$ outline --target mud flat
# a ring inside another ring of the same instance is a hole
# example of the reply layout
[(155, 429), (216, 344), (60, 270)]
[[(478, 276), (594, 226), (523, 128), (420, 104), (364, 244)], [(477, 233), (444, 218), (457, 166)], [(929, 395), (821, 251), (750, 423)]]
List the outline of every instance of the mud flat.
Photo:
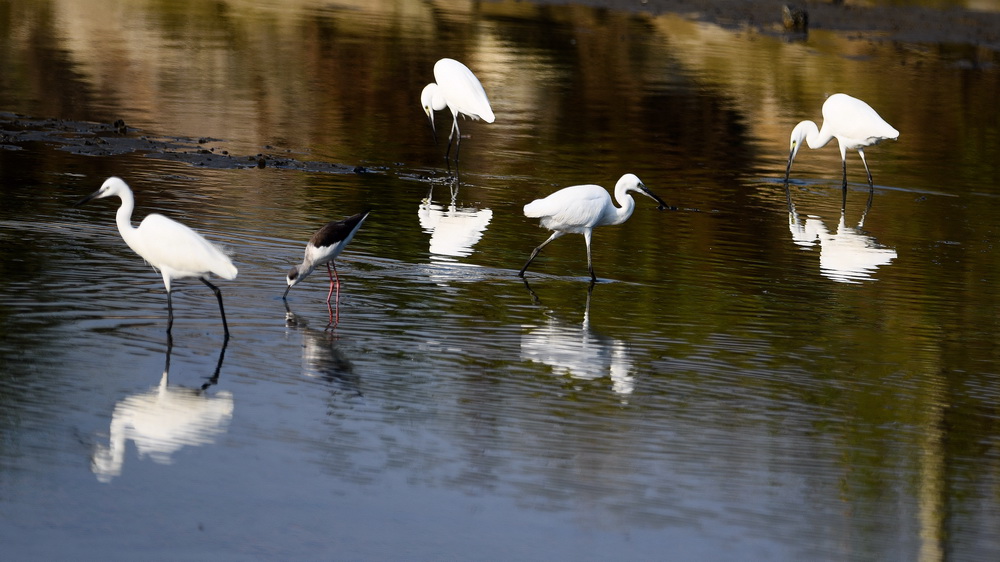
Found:
[(355, 173), (371, 173), (369, 169), (359, 166), (304, 160), (295, 157), (291, 151), (264, 147), (267, 151), (252, 155), (236, 155), (214, 146), (224, 142), (220, 139), (204, 138), (162, 137), (147, 135), (140, 130), (130, 127), (122, 120), (109, 123), (37, 118), (0, 111), (0, 150), (21, 150), (31, 143), (41, 143), (71, 153), (92, 156), (107, 156), (131, 153), (141, 153), (148, 157), (183, 162), (196, 166), (219, 169), (260, 168), (268, 167), (340, 174)]

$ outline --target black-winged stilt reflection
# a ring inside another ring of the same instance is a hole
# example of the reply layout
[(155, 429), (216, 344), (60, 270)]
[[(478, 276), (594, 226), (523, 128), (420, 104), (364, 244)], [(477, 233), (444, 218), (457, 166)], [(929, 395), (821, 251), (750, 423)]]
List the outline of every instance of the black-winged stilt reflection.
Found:
[[(554, 374), (582, 380), (592, 380), (609, 379), (613, 391), (625, 402), (633, 392), (635, 386), (634, 363), (627, 343), (595, 332), (590, 326), (590, 301), (595, 284), (589, 284), (587, 291), (585, 309), (582, 322), (578, 324), (558, 320), (551, 310), (547, 311), (547, 320), (543, 326), (529, 326), (529, 331), (521, 336), (521, 358), (549, 366)], [(540, 300), (525, 280), (525, 286), (539, 305)]]
[(213, 443), (217, 437), (225, 432), (232, 417), (234, 406), (232, 394), (222, 390), (211, 395), (206, 391), (217, 382), (225, 354), (226, 342), (221, 348), (215, 370), (211, 378), (198, 389), (169, 385), (170, 356), (173, 342), (168, 338), (164, 369), (158, 386), (149, 391), (128, 396), (117, 403), (112, 414), (108, 445), (98, 444), (92, 459), (92, 470), (100, 482), (108, 482), (121, 475), (128, 441), (134, 441), (140, 460), (148, 455), (155, 463), (170, 464), (172, 455), (185, 446), (199, 446)]
[[(330, 286), (326, 300), (330, 314), (330, 324), (336, 324), (339, 320), (339, 303), (340, 287), (339, 274), (336, 269), (335, 260), (350, 242), (360, 228), (371, 211), (367, 210), (342, 220), (329, 222), (317, 231), (307, 243), (302, 264), (292, 267), (286, 275), (287, 288), (283, 295), (283, 300), (287, 301), (287, 296), (291, 288), (300, 282), (319, 266), (326, 265), (330, 282)], [(336, 320), (329, 302), (336, 289)]]
[(185, 225), (161, 215), (154, 213), (147, 215), (136, 228), (131, 225), (131, 217), (135, 206), (133, 193), (127, 184), (119, 177), (110, 177), (102, 185), (100, 189), (78, 201), (75, 205), (79, 206), (91, 200), (114, 196), (120, 197), (121, 203), (116, 215), (116, 223), (121, 236), (131, 249), (161, 273), (167, 294), (168, 310), (168, 321), (167, 334), (171, 332), (173, 321), (171, 290), (171, 280), (196, 277), (211, 289), (217, 298), (226, 338), (230, 336), (220, 290), (208, 280), (209, 273), (230, 280), (236, 278), (238, 271), (229, 258), (222, 250)]
[(289, 335), (296, 332), (301, 335), (302, 363), (303, 375), (337, 385), (359, 396), (361, 395), (359, 388), (360, 379), (354, 371), (353, 364), (336, 343), (337, 338), (329, 325), (322, 330), (309, 327), (307, 320), (296, 315), (286, 303), (286, 326), (289, 330)]

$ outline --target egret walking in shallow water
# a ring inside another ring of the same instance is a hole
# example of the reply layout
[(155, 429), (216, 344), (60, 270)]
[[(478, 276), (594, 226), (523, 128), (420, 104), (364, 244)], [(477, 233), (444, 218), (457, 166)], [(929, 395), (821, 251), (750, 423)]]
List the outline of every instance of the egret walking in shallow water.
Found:
[(461, 136), (457, 120), (460, 113), (473, 120), (480, 119), (488, 123), (494, 123), (495, 117), (485, 92), (479, 80), (465, 64), (450, 58), (442, 58), (435, 63), (433, 70), (436, 82), (425, 86), (421, 94), (421, 104), (425, 113), (429, 119), (436, 140), (434, 112), (448, 108), (454, 117), (446, 153), (447, 161), (453, 140), (456, 147), (456, 162), (458, 162)]
[(597, 185), (580, 185), (564, 188), (542, 199), (538, 199), (524, 206), (525, 217), (540, 218), (540, 225), (553, 231), (552, 235), (533, 251), (518, 276), (523, 277), (528, 267), (542, 249), (549, 243), (567, 233), (575, 233), (584, 235), (587, 249), (588, 268), (593, 282), (597, 279), (593, 269), (591, 255), (591, 241), (593, 229), (599, 226), (622, 224), (631, 216), (636, 202), (628, 192), (633, 191), (647, 195), (659, 203), (659, 209), (663, 210), (668, 206), (644, 185), (635, 174), (627, 173), (618, 180), (615, 189), (615, 199), (621, 207), (615, 207), (607, 190)]
[(176, 279), (196, 277), (213, 290), (218, 301), (226, 338), (229, 333), (220, 290), (206, 278), (211, 273), (228, 280), (235, 279), (238, 272), (228, 256), (219, 248), (185, 225), (159, 214), (148, 214), (137, 227), (133, 227), (130, 220), (135, 206), (133, 194), (127, 183), (117, 177), (110, 177), (103, 184), (100, 189), (75, 204), (80, 205), (94, 199), (117, 196), (122, 200), (116, 216), (117, 227), (126, 244), (136, 253), (161, 273), (168, 297), (168, 335), (172, 329), (173, 317), (171, 293), (171, 280)]
[(876, 111), (863, 101), (842, 93), (838, 93), (830, 96), (822, 105), (823, 123), (821, 129), (811, 120), (802, 121), (795, 126), (790, 135), (790, 152), (787, 163), (785, 179), (785, 186), (787, 191), (790, 172), (793, 161), (804, 140), (812, 150), (821, 148), (836, 136), (838, 141), (843, 164), (843, 196), (845, 204), (847, 185), (846, 154), (848, 149), (857, 150), (864, 164), (871, 194), (874, 190), (872, 175), (866, 161), (863, 149), (887, 139), (898, 139), (899, 132), (878, 115)]
[[(339, 321), (339, 301), (340, 285), (339, 278), (334, 261), (353, 238), (371, 211), (367, 210), (340, 221), (331, 221), (316, 232), (308, 242), (305, 250), (303, 263), (291, 268), (286, 276), (287, 286), (282, 299), (286, 299), (291, 287), (299, 283), (316, 268), (326, 264), (330, 281), (330, 288), (325, 302), (329, 305), (331, 296), (336, 287), (337, 318)], [(331, 322), (334, 321), (331, 312)]]

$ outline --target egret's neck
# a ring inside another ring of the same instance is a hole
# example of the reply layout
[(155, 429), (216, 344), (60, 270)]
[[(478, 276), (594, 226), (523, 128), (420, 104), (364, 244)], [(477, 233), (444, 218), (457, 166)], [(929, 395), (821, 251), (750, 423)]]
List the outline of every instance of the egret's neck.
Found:
[(826, 122), (824, 119), (824, 124), (822, 129), (818, 129), (814, 122), (810, 122), (811, 127), (809, 129), (806, 138), (806, 142), (811, 149), (816, 149), (821, 148), (827, 144), (834, 136), (826, 127)]
[(126, 191), (119, 195), (122, 201), (116, 215), (116, 224), (121, 235), (128, 245), (134, 249), (134, 237), (136, 233), (136, 229), (131, 225), (131, 218), (134, 208), (134, 198), (131, 192)]
[(628, 192), (623, 192), (619, 194), (616, 194), (616, 199), (620, 206), (620, 207), (614, 209), (611, 221), (606, 224), (610, 225), (616, 225), (624, 222), (632, 215), (635, 205), (635, 200)]

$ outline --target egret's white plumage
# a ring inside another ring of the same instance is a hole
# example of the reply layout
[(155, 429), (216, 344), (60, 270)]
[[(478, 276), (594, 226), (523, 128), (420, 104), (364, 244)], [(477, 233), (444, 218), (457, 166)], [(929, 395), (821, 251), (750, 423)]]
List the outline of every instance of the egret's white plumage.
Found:
[(456, 144), (456, 162), (460, 147), (460, 133), (458, 123), (459, 113), (473, 120), (482, 120), (488, 123), (494, 123), (495, 117), (485, 92), (479, 80), (465, 64), (450, 58), (442, 58), (435, 63), (433, 70), (436, 82), (427, 84), (421, 92), (421, 105), (429, 120), (436, 138), (434, 112), (448, 108), (454, 117), (445, 158), (448, 158), (452, 142)]
[[(283, 296), (285, 300), (292, 286), (296, 285), (319, 266), (326, 265), (330, 279), (330, 288), (326, 301), (328, 305), (331, 297), (336, 286), (338, 308), (337, 313), (339, 319), (339, 297), (340, 287), (339, 278), (334, 261), (353, 238), (371, 211), (367, 210), (340, 221), (331, 221), (318, 230), (307, 243), (302, 264), (292, 267), (286, 277), (287, 287)], [(332, 311), (331, 322), (333, 322)]]
[(804, 140), (812, 150), (821, 148), (836, 136), (838, 141), (843, 164), (843, 189), (846, 197), (847, 180), (846, 163), (846, 154), (848, 149), (857, 150), (865, 167), (870, 188), (873, 192), (873, 180), (864, 155), (864, 148), (877, 144), (885, 139), (898, 139), (899, 132), (878, 115), (876, 111), (863, 101), (842, 93), (838, 93), (830, 96), (823, 104), (822, 111), (824, 120), (821, 129), (811, 120), (800, 121), (793, 129), (790, 136), (790, 151), (786, 167), (785, 184), (787, 188), (792, 163)]
[(648, 196), (657, 201), (661, 210), (666, 208), (666, 203), (650, 191), (634, 174), (629, 173), (622, 176), (618, 181), (615, 188), (615, 199), (621, 207), (615, 207), (607, 190), (598, 185), (580, 185), (564, 188), (544, 198), (536, 200), (524, 206), (525, 217), (540, 218), (540, 226), (553, 231), (552, 235), (535, 249), (518, 275), (522, 277), (530, 264), (545, 245), (567, 233), (575, 233), (584, 235), (587, 249), (588, 267), (592, 280), (596, 281), (591, 258), (591, 241), (593, 229), (599, 226), (621, 224), (631, 216), (635, 206), (635, 201), (629, 192), (634, 191)]
[(168, 334), (172, 328), (173, 318), (171, 296), (171, 280), (196, 277), (213, 290), (218, 301), (226, 336), (229, 334), (220, 290), (207, 279), (210, 273), (229, 280), (235, 279), (238, 271), (229, 258), (222, 250), (185, 225), (159, 214), (150, 214), (143, 219), (138, 227), (132, 227), (131, 218), (135, 206), (133, 193), (127, 184), (119, 177), (110, 177), (102, 185), (100, 189), (76, 203), (80, 205), (94, 199), (116, 196), (122, 200), (116, 215), (116, 224), (123, 239), (131, 249), (161, 273), (168, 297)]

